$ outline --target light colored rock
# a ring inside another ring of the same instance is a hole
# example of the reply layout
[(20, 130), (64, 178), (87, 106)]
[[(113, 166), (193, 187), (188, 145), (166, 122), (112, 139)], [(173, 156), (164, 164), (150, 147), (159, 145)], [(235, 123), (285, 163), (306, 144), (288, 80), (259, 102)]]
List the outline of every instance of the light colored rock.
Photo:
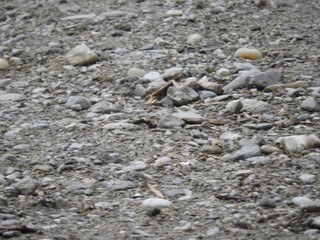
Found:
[(157, 167), (159, 167), (170, 164), (173, 160), (172, 158), (168, 157), (162, 157), (157, 159), (156, 159), (153, 165)]
[(242, 100), (236, 100), (229, 102), (226, 106), (226, 108), (225, 106), (226, 111), (233, 113), (240, 113), (241, 109), (242, 109), (243, 105), (241, 101)]
[(198, 99), (199, 96), (197, 92), (191, 88), (187, 87), (174, 87), (172, 86), (168, 88), (167, 92), (167, 96), (177, 105), (182, 105), (190, 103)]
[(111, 181), (103, 182), (101, 185), (106, 188), (108, 188), (114, 190), (121, 190), (130, 189), (134, 187), (135, 185), (131, 182), (133, 181), (117, 180), (109, 180)]
[(259, 156), (261, 155), (260, 147), (257, 145), (252, 145), (250, 146), (244, 146), (240, 149), (231, 155), (231, 159), (235, 161), (242, 160), (244, 160), (248, 158)]
[(242, 107), (241, 112), (252, 112), (256, 113), (261, 112), (268, 112), (271, 108), (271, 106), (267, 103), (266, 102), (254, 99), (243, 99), (242, 101), (241, 99)]
[(320, 139), (315, 135), (293, 135), (295, 136), (281, 137), (276, 140), (276, 142), (280, 144), (281, 148), (288, 154), (290, 154), (299, 153), (307, 149), (311, 148), (320, 147)]
[(112, 19), (122, 17), (127, 15), (127, 13), (119, 10), (112, 10), (114, 11), (110, 11), (104, 12), (99, 15), (94, 19), (97, 21), (104, 21), (106, 19)]
[(212, 91), (216, 93), (217, 94), (221, 94), (223, 92), (222, 89), (221, 85), (217, 83), (213, 82), (210, 82), (208, 78), (208, 77), (205, 76), (201, 78), (198, 82), (199, 86), (200, 86), (204, 89)]
[(217, 70), (216, 73), (217, 75), (222, 76), (226, 76), (230, 75), (230, 70), (226, 68), (221, 68)]
[(312, 112), (316, 112), (320, 111), (320, 105), (316, 99), (315, 97), (310, 97), (306, 98), (303, 102), (302, 100), (301, 107), (302, 109)]
[(90, 14), (84, 14), (69, 16), (61, 18), (61, 20), (87, 20), (94, 19), (96, 16), (96, 14), (92, 13)]
[(290, 201), (296, 205), (300, 207), (310, 203), (313, 201), (310, 198), (306, 197), (295, 197)]
[(305, 184), (311, 184), (315, 182), (316, 180), (316, 176), (312, 174), (303, 174), (299, 176), (299, 179)]
[(304, 201), (301, 205), (300, 203), (301, 211), (306, 212), (320, 212), (320, 200), (317, 199), (317, 200)]
[(142, 161), (133, 161), (133, 162), (128, 165), (130, 166), (127, 166), (123, 167), (121, 171), (119, 171), (119, 173), (123, 173), (127, 172), (136, 171), (143, 170), (147, 168), (147, 164)]
[(230, 91), (236, 89), (247, 87), (249, 83), (249, 77), (261, 73), (261, 71), (255, 68), (248, 71), (245, 71), (242, 73), (232, 81), (230, 83), (223, 87), (223, 90), (226, 91)]
[(192, 111), (179, 111), (172, 114), (172, 115), (178, 118), (182, 119), (186, 118), (184, 119), (203, 119), (203, 117), (197, 113)]
[(146, 92), (148, 94), (153, 92), (159, 89), (165, 85), (167, 83), (164, 80), (160, 79), (156, 80), (155, 80), (149, 83), (147, 87)]
[(105, 101), (101, 101), (93, 105), (89, 108), (90, 111), (96, 113), (104, 113), (117, 112), (118, 110), (112, 103)]
[(167, 16), (182, 16), (183, 15), (183, 11), (174, 9), (170, 9), (172, 10), (168, 10), (166, 13)]
[(226, 133), (221, 134), (219, 138), (222, 140), (229, 141), (239, 140), (241, 137), (241, 135), (237, 133), (228, 132), (224, 132)]
[(77, 96), (72, 96), (74, 97), (70, 97), (65, 105), (68, 108), (70, 108), (74, 110), (85, 110), (90, 108), (91, 107), (91, 103), (90, 99), (86, 98), (87, 97)]
[(258, 90), (262, 90), (268, 86), (270, 85), (279, 84), (282, 78), (282, 72), (278, 70), (269, 70), (269, 71), (258, 73), (254, 75), (248, 77), (248, 81), (249, 87), (253, 88), (254, 87), (258, 89)]
[(142, 204), (143, 206), (151, 208), (159, 208), (168, 207), (172, 205), (172, 202), (168, 200), (160, 198), (150, 198), (145, 200), (144, 200)]
[(270, 154), (275, 152), (279, 152), (282, 151), (278, 148), (274, 146), (268, 145), (262, 145), (260, 148), (261, 152), (264, 154)]
[(131, 129), (135, 129), (138, 127), (134, 124), (125, 122), (118, 122), (116, 123), (109, 123), (103, 126), (104, 129), (112, 130), (119, 129), (127, 129), (127, 130)]
[(14, 93), (10, 93), (0, 92), (0, 102), (18, 101), (23, 99), (23, 96), (19, 94)]
[(17, 57), (11, 57), (9, 60), (10, 65), (18, 65), (22, 64), (22, 62), (21, 58)]
[(159, 80), (163, 80), (163, 76), (158, 72), (153, 71), (151, 72), (146, 73), (143, 77), (143, 80), (145, 80), (149, 82), (157, 81)]
[(261, 156), (259, 156), (255, 157), (247, 158), (246, 161), (248, 161), (254, 164), (264, 164), (273, 160), (271, 159), (273, 158)]
[(234, 56), (237, 57), (253, 60), (261, 59), (263, 57), (261, 52), (259, 50), (251, 48), (240, 48), (235, 52)]
[(237, 177), (242, 176), (246, 176), (250, 175), (254, 173), (252, 170), (239, 170), (235, 172), (235, 176)]
[(190, 44), (197, 44), (202, 42), (203, 40), (203, 38), (200, 34), (196, 33), (197, 34), (192, 34), (187, 37), (187, 43)]
[(127, 73), (128, 77), (142, 77), (147, 73), (143, 70), (138, 68), (133, 68), (129, 69)]
[(4, 59), (2, 58), (0, 58), (0, 70), (4, 70), (10, 67), (9, 63)]
[(66, 56), (66, 60), (67, 60), (69, 64), (74, 65), (87, 65), (98, 61), (99, 59), (97, 55), (92, 51), (84, 44), (82, 44), (77, 46), (68, 52)]
[(181, 73), (182, 73), (183, 68), (179, 67), (174, 67), (164, 70), (164, 73), (162, 75), (164, 79), (169, 79), (173, 78), (177, 75)]
[(168, 114), (161, 117), (158, 122), (157, 127), (160, 128), (169, 129), (177, 127), (182, 127), (185, 123), (184, 121), (177, 117)]
[(33, 195), (38, 187), (40, 186), (40, 184), (39, 182), (35, 180), (30, 177), (26, 177), (24, 178), (15, 184), (13, 186), (23, 195)]

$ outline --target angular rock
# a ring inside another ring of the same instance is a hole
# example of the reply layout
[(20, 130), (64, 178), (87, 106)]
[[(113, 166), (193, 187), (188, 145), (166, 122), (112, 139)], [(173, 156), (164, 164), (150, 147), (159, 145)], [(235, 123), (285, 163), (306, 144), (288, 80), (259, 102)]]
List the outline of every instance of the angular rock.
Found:
[(267, 103), (266, 102), (254, 99), (243, 99), (245, 100), (241, 100), (242, 105), (241, 112), (251, 112), (255, 113), (262, 112), (266, 112), (270, 110), (271, 108), (271, 106)]
[(311, 148), (320, 147), (320, 139), (315, 135), (293, 135), (295, 136), (281, 137), (276, 140), (276, 142), (280, 144), (281, 148), (288, 154), (290, 154), (299, 153), (307, 149)]
[(177, 127), (182, 127), (185, 123), (184, 121), (177, 117), (167, 114), (169, 115), (162, 116), (158, 122), (157, 127), (160, 128), (169, 129)]
[(162, 75), (164, 79), (169, 79), (173, 78), (177, 75), (181, 73), (182, 73), (183, 68), (179, 67), (174, 67), (164, 70), (164, 73)]
[(97, 55), (92, 51), (84, 44), (82, 44), (77, 46), (68, 52), (66, 56), (66, 60), (67, 60), (69, 64), (74, 65), (86, 65), (97, 62), (99, 59)]
[(97, 113), (105, 113), (118, 112), (119, 110), (115, 107), (114, 106), (112, 103), (105, 101), (101, 101), (91, 106), (89, 110), (92, 112)]
[(302, 100), (301, 107), (302, 109), (312, 112), (316, 112), (320, 111), (320, 105), (316, 99), (315, 97), (310, 97), (306, 98), (303, 102)]
[(251, 77), (257, 74), (261, 73), (261, 71), (257, 69), (251, 69), (253, 70), (245, 71), (242, 73), (232, 81), (230, 83), (223, 87), (223, 90), (226, 91), (230, 91), (235, 89), (242, 88), (249, 86), (249, 77)]
[(172, 158), (168, 157), (162, 157), (157, 159), (156, 159), (153, 165), (157, 167), (159, 167), (170, 164), (173, 160)]
[(172, 86), (168, 88), (167, 92), (167, 96), (178, 106), (190, 103), (198, 99), (199, 96), (198, 93), (191, 88), (189, 87), (174, 87)]
[(142, 161), (134, 161), (128, 166), (123, 167), (121, 171), (119, 171), (119, 173), (123, 173), (132, 171), (136, 171), (143, 170), (147, 168), (147, 164)]
[(257, 88), (258, 90), (262, 90), (268, 86), (271, 85), (275, 84), (279, 84), (282, 78), (282, 72), (278, 70), (270, 70), (268, 71), (259, 73), (248, 77), (249, 86)]
[(16, 189), (23, 195), (33, 195), (39, 186), (40, 185), (39, 182), (29, 177), (26, 177), (24, 178), (12, 186)]
[(241, 109), (242, 109), (243, 105), (241, 101), (242, 100), (236, 100), (229, 102), (226, 106), (226, 108), (225, 106), (226, 111), (233, 113), (240, 113)]
[(231, 159), (235, 161), (242, 160), (244, 160), (248, 158), (259, 156), (261, 155), (260, 147), (257, 145), (253, 145), (251, 146), (245, 146), (240, 149), (231, 155)]
[(65, 105), (68, 108), (70, 108), (74, 110), (85, 110), (90, 108), (91, 107), (91, 103), (90, 99), (86, 98), (87, 97), (77, 96), (72, 96), (74, 97), (70, 97)]
[(212, 91), (217, 94), (222, 94), (222, 88), (220, 84), (214, 82), (210, 82), (206, 76), (205, 76), (198, 81), (199, 87), (200, 85), (203, 89)]

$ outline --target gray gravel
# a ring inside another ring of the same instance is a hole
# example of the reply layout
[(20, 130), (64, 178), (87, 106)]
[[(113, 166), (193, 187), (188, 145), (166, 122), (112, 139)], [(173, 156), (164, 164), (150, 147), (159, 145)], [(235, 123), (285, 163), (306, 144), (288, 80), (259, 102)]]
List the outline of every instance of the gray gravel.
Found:
[(157, 1), (147, 0), (94, 0), (90, 1), (78, 0), (36, 0), (30, 1), (4, 0), (0, 8), (0, 200), (0, 233), (2, 237), (20, 240), (33, 239), (39, 240), (174, 239), (320, 239), (319, 170), (320, 159), (319, 121), (320, 73), (319, 0), (258, 0), (202, 1), (188, 0)]

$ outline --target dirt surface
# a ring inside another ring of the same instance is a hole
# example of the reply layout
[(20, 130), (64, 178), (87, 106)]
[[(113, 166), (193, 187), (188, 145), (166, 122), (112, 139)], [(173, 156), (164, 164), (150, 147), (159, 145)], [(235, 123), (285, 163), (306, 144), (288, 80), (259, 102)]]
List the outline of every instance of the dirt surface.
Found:
[[(319, 209), (306, 210), (291, 201), (297, 196), (315, 200), (319, 199), (319, 176), (320, 150), (313, 146), (293, 154), (276, 142), (281, 137), (319, 134), (319, 108), (315, 107), (308, 111), (300, 104), (308, 97), (319, 98), (320, 22), (319, 17), (320, 5), (318, 0), (270, 1), (261, 7), (249, 0), (212, 1), (178, 0), (157, 1), (147, 0), (91, 0), (39, 0), (35, 1), (3, 0), (0, 9), (0, 57), (9, 62), (10, 66), (0, 72), (0, 185), (0, 235), (13, 239), (51, 240), (88, 239), (92, 240), (127, 239), (320, 239)], [(181, 83), (192, 76), (200, 80), (203, 76), (224, 87), (242, 73), (235, 63), (249, 63), (263, 72), (272, 69), (282, 71), (281, 84), (303, 82), (309, 86), (280, 88), (275, 91), (267, 91), (251, 88), (235, 89), (229, 92), (219, 92), (218, 96), (177, 106), (163, 97), (153, 104), (147, 104), (145, 97), (133, 94), (137, 84), (146, 85), (144, 78), (128, 76), (127, 71), (134, 67), (150, 72), (162, 72), (172, 67), (181, 67), (182, 72), (165, 81), (174, 80)], [(83, 42), (100, 57), (96, 63), (85, 66), (70, 66), (64, 56), (72, 49)], [(184, 125), (166, 129), (158, 125), (163, 115), (194, 112), (201, 116), (201, 120), (184, 119)], [(261, 110), (228, 111), (226, 106), (230, 101), (248, 99), (267, 102), (268, 108)], [(90, 100), (90, 104), (105, 103), (104, 111), (96, 111), (90, 108), (79, 111), (64, 104), (73, 96), (81, 96)], [(241, 47), (256, 48), (262, 53), (263, 59), (249, 60), (234, 57), (234, 53)], [(249, 153), (235, 157), (238, 150), (254, 144), (260, 148), (275, 147), (251, 157)], [(170, 200), (170, 206), (149, 208), (143, 205), (143, 201), (155, 197)], [(186, 41), (189, 35), (199, 33), (202, 39), (193, 43)], [(226, 74), (218, 74), (222, 68), (227, 69)], [(156, 161), (165, 156), (165, 162)], [(181, 12), (167, 12), (174, 9)]]

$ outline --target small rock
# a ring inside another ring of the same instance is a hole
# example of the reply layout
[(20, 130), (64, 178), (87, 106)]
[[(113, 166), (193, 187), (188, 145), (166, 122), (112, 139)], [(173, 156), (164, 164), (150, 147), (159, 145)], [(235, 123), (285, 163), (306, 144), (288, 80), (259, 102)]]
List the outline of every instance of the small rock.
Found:
[(147, 214), (149, 217), (153, 217), (158, 215), (161, 214), (161, 210), (158, 208), (153, 208), (147, 211)]
[(237, 50), (234, 55), (236, 57), (244, 58), (248, 59), (253, 60), (261, 59), (263, 57), (260, 51), (256, 49), (245, 48), (241, 48)]
[(169, 128), (182, 127), (185, 123), (185, 122), (179, 118), (172, 115), (164, 115), (166, 116), (162, 116), (158, 122), (157, 127), (160, 128), (171, 129)]
[(141, 84), (137, 84), (135, 87), (134, 92), (133, 90), (133, 95), (136, 96), (144, 97), (147, 93), (147, 92), (146, 88), (142, 85)]
[(162, 75), (164, 79), (170, 79), (174, 78), (174, 77), (182, 72), (183, 68), (179, 67), (173, 67), (165, 70), (164, 71), (163, 75)]
[(259, 205), (265, 208), (275, 208), (276, 206), (276, 204), (274, 200), (267, 198), (263, 198), (262, 200), (261, 198)]
[(153, 165), (157, 167), (159, 167), (170, 164), (173, 160), (169, 157), (163, 157), (156, 159)]
[(149, 82), (151, 82), (159, 80), (163, 80), (163, 76), (158, 72), (153, 71), (151, 72), (146, 73), (143, 77), (143, 79)]
[(150, 198), (145, 200), (144, 200), (142, 204), (143, 206), (153, 208), (159, 208), (168, 207), (173, 203), (170, 201), (165, 199), (159, 198)]
[(234, 153), (231, 157), (234, 161), (243, 160), (244, 160), (251, 157), (260, 156), (261, 154), (260, 147), (257, 145), (253, 145), (251, 146), (244, 146), (239, 150)]
[(77, 15), (69, 16), (61, 18), (61, 20), (87, 20), (94, 19), (96, 16), (97, 15), (92, 13), (90, 14), (85, 14)]
[(1, 58), (0, 59), (0, 70), (4, 70), (8, 68), (9, 68), (10, 65), (9, 64), (5, 59)]
[(309, 198), (305, 197), (295, 197), (290, 201), (296, 205), (300, 207), (306, 205), (311, 202), (313, 201)]
[[(255, 157), (247, 158), (246, 161), (248, 161), (254, 164), (264, 164), (273, 160), (271, 159), (273, 158), (261, 156), (259, 157)], [(261, 147), (260, 148), (261, 150)]]
[(121, 129), (136, 129), (137, 127), (137, 125), (131, 123), (123, 122), (118, 122), (116, 123), (109, 123), (103, 126), (102, 128), (110, 130)]
[(74, 65), (87, 65), (95, 62), (99, 60), (98, 56), (92, 51), (84, 44), (80, 44), (82, 45), (79, 45), (74, 48), (67, 53), (66, 58), (69, 64)]
[(315, 182), (316, 180), (316, 176), (312, 174), (303, 174), (299, 176), (299, 179), (305, 184), (311, 184)]
[(262, 112), (268, 112), (271, 108), (271, 106), (266, 102), (254, 99), (242, 99), (241, 102), (243, 106), (241, 110), (241, 112), (251, 112), (255, 113)]
[(278, 142), (287, 154), (299, 153), (305, 150), (310, 148), (319, 147), (320, 145), (320, 139), (315, 135), (294, 135), (296, 136), (281, 137), (276, 140), (277, 144)]
[(250, 124), (245, 124), (242, 126), (258, 130), (266, 130), (271, 128), (275, 125), (271, 123), (266, 123), (252, 124), (248, 123)]
[(142, 161), (135, 161), (131, 163), (130, 164), (130, 165), (125, 167), (124, 166), (120, 172), (119, 170), (119, 173), (123, 173), (132, 171), (136, 171), (143, 170), (147, 168), (147, 164)]
[(241, 101), (242, 100), (236, 100), (229, 102), (226, 106), (226, 108), (225, 106), (226, 111), (233, 113), (240, 113), (241, 108), (242, 110), (243, 105)]
[(197, 34), (192, 34), (187, 37), (187, 43), (190, 44), (197, 44), (201, 42), (202, 42), (203, 38), (200, 34), (196, 33)]
[(309, 201), (304, 201), (304, 203), (300, 204), (301, 210), (301, 211), (306, 212), (320, 212), (320, 200), (311, 200)]
[(198, 93), (191, 88), (189, 87), (174, 87), (172, 86), (168, 88), (167, 92), (167, 96), (176, 104), (180, 106), (181, 105), (187, 104), (192, 102), (198, 99), (199, 96)]
[(169, 10), (166, 12), (167, 17), (168, 16), (182, 16), (183, 14), (184, 13), (180, 10), (173, 9)]
[(279, 152), (282, 151), (278, 148), (270, 145), (262, 145), (260, 148), (261, 152), (264, 154), (270, 154), (275, 152)]
[(203, 146), (201, 150), (201, 152), (208, 154), (213, 154), (211, 155), (220, 154), (223, 152), (221, 148), (219, 146), (213, 145), (205, 145), (207, 146)]
[(211, 82), (207, 79), (209, 78), (205, 76), (201, 78), (198, 82), (199, 86), (201, 86), (203, 89), (212, 91), (216, 93), (217, 94), (222, 94), (222, 88), (220, 84), (213, 82)]
[(221, 68), (217, 70), (216, 73), (218, 76), (226, 76), (230, 75), (230, 73), (229, 69), (225, 68)]
[(203, 90), (205, 91), (200, 91), (200, 99), (205, 100), (203, 99), (213, 98), (217, 96), (217, 94), (215, 92), (211, 91)]
[(114, 190), (121, 190), (130, 189), (134, 187), (134, 185), (131, 181), (117, 180), (109, 180), (111, 181), (103, 182), (101, 185), (106, 188), (108, 188)]
[(320, 105), (317, 101), (315, 97), (310, 97), (306, 98), (303, 102), (302, 100), (301, 107), (302, 109), (312, 112), (316, 112), (320, 111)]
[(143, 70), (138, 68), (132, 68), (128, 70), (127, 75), (129, 77), (142, 77), (147, 73)]
[(91, 106), (89, 110), (92, 112), (97, 113), (105, 113), (118, 112), (119, 110), (115, 107), (114, 106), (112, 103), (105, 101), (101, 101)]
[(312, 218), (310, 224), (309, 223), (310, 227), (318, 229), (320, 229), (320, 217), (319, 216), (317, 217)]
[(12, 93), (6, 93), (0, 92), (0, 102), (18, 101), (22, 100), (23, 98), (24, 97), (20, 94)]
[(243, 177), (248, 176), (254, 173), (252, 170), (238, 170), (235, 174), (236, 177), (240, 177), (238, 176)]
[(267, 4), (268, 0), (255, 0), (254, 2), (256, 6), (261, 7), (261, 6), (265, 6)]
[(232, 81), (230, 83), (223, 87), (224, 92), (225, 91), (229, 91), (240, 88), (247, 87), (249, 83), (249, 77), (261, 73), (261, 71), (255, 68), (248, 71), (245, 71), (242, 73)]
[(65, 105), (68, 108), (75, 110), (85, 110), (90, 108), (91, 107), (91, 103), (90, 99), (86, 98), (87, 97), (77, 96), (73, 96), (75, 97), (70, 97)]
[(213, 228), (209, 229), (206, 233), (206, 236), (209, 237), (210, 237), (214, 236), (220, 232), (219, 228)]
[(281, 81), (282, 77), (282, 72), (278, 70), (270, 70), (268, 71), (259, 73), (248, 77), (249, 86), (257, 88), (258, 90), (262, 90), (268, 86), (273, 84), (277, 84)]
[(17, 183), (13, 185), (21, 194), (26, 195), (30, 195), (34, 194), (36, 190), (39, 186), (40, 185), (39, 182), (29, 177), (25, 177)]
[(203, 119), (203, 117), (195, 112), (191, 111), (181, 111), (171, 114), (175, 117), (182, 119)]

